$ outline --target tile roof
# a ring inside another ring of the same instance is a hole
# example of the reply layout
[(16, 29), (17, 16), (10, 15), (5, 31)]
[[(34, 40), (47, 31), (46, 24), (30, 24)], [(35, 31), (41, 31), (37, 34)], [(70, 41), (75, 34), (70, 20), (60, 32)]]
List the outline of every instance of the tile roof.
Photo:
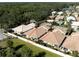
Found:
[(79, 21), (77, 22), (72, 22), (72, 24), (70, 25), (75, 26), (79, 26)]
[(73, 12), (72, 15), (75, 15), (73, 16), (78, 17), (78, 13), (77, 12)]
[(79, 16), (75, 18), (77, 19), (78, 22), (79, 20)]
[(52, 19), (56, 16), (49, 16), (50, 19)]
[(67, 38), (63, 44), (62, 46), (71, 50), (75, 50), (73, 51), (77, 50), (79, 53), (79, 32), (75, 32), (77, 33), (73, 33), (68, 37)]
[(35, 23), (31, 23), (27, 25), (21, 25), (15, 28), (13, 28), (13, 29), (15, 33), (19, 33), (27, 31), (35, 27)]
[(64, 19), (64, 16), (62, 16), (58, 15), (55, 19), (56, 20)]
[(43, 26), (41, 26), (37, 28), (34, 28), (24, 33), (25, 35), (29, 37), (38, 38), (42, 35), (48, 31), (49, 30), (45, 27)]
[(61, 29), (54, 29), (52, 32), (50, 31), (42, 37), (40, 39), (46, 42), (51, 44), (55, 44), (59, 46), (65, 37), (65, 35), (59, 30)]
[(60, 29), (65, 35), (67, 33), (67, 29), (69, 28), (57, 26), (54, 26), (55, 29)]
[(51, 24), (49, 23), (43, 23), (39, 26), (43, 26), (47, 28), (48, 30), (50, 28)]

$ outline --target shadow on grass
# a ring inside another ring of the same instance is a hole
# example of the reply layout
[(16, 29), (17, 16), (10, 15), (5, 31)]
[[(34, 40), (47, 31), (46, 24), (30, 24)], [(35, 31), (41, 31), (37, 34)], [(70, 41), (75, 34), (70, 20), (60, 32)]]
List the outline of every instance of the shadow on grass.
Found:
[(19, 45), (15, 47), (15, 50), (17, 50), (26, 45)]
[(47, 52), (40, 52), (33, 57), (45, 57), (46, 53)]

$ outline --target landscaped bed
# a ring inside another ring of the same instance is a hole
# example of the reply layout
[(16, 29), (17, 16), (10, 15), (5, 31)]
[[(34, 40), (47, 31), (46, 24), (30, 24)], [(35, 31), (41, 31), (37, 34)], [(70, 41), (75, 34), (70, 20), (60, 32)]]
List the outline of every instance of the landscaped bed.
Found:
[[(14, 42), (13, 46), (16, 47), (18, 45), (24, 44), (25, 45), (30, 48), (33, 52), (33, 55), (38, 54), (40, 52), (45, 52), (45, 54), (46, 52), (45, 57), (61, 57), (59, 55), (52, 53), (48, 51), (35, 46), (27, 42), (27, 43), (21, 40), (17, 39), (12, 39), (13, 43)], [(1, 42), (0, 41), (0, 46), (6, 47), (6, 40), (5, 40)]]

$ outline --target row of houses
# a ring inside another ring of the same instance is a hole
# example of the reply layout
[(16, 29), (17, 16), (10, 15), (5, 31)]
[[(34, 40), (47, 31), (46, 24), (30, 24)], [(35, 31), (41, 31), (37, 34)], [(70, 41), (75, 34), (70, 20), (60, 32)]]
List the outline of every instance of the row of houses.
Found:
[(71, 35), (67, 37), (62, 46), (63, 47), (64, 47), (73, 51), (78, 51), (79, 53), (79, 32), (75, 32), (77, 33), (72, 33)]
[[(36, 29), (35, 24), (33, 23), (26, 25), (23, 26), (23, 25), (21, 25), (15, 28), (13, 28), (13, 29), (15, 33), (20, 34), (22, 31), (24, 35), (26, 36), (27, 38), (36, 39), (36, 40), (41, 40), (44, 41), (46, 43), (50, 44), (50, 45), (53, 45), (53, 46), (57, 45), (59, 47), (61, 45), (61, 47), (66, 48), (66, 49), (74, 50), (74, 51), (76, 50), (79, 51), (79, 46), (78, 45), (79, 44), (78, 41), (79, 41), (78, 37), (79, 38), (79, 32), (72, 33), (70, 36), (66, 36), (65, 33), (61, 28), (58, 28), (58, 27), (54, 28), (52, 31), (48, 31), (49, 30), (49, 26), (46, 25), (44, 26), (44, 25), (43, 26), (42, 25), (38, 27)], [(33, 26), (31, 27), (31, 24), (34, 24)], [(64, 39), (66, 40), (63, 42)], [(64, 43), (61, 45), (62, 42)], [(50, 25), (48, 24), (48, 25)], [(28, 25), (30, 25), (28, 26)], [(26, 27), (28, 27), (26, 28)], [(19, 30), (19, 29), (21, 29)], [(47, 26), (47, 27), (46, 26)], [(29, 29), (28, 28), (29, 28)]]
[[(79, 22), (79, 6), (69, 6), (68, 8), (64, 8), (60, 11), (55, 11), (54, 9), (51, 13), (51, 16), (49, 16), (50, 19), (59, 20), (63, 20), (65, 16), (68, 16), (73, 15)], [(73, 11), (72, 12), (72, 10), (73, 10)]]
[[(43, 40), (43, 41), (48, 43), (52, 45), (54, 45), (54, 44), (59, 46), (63, 40), (64, 39), (65, 35), (64, 31), (58, 28), (53, 29), (55, 30), (49, 31), (49, 29), (50, 27), (49, 26), (46, 26), (49, 25), (49, 24), (46, 25), (45, 24), (43, 24), (36, 28), (36, 27), (32, 27), (32, 28), (30, 27), (32, 25), (28, 24), (28, 25), (25, 25), (27, 27), (27, 26), (30, 25), (29, 27), (31, 28), (29, 28), (29, 30), (27, 30), (28, 28), (27, 28), (26, 31), (24, 30), (24, 26), (22, 27), (22, 25), (19, 26), (15, 28), (13, 28), (14, 32), (18, 34), (20, 33), (23, 32), (24, 35), (26, 35), (27, 38), (32, 38), (32, 39), (39, 39), (39, 40)], [(20, 28), (20, 31), (19, 31)], [(32, 23), (31, 23), (32, 24)], [(34, 23), (33, 24), (34, 24)], [(35, 25), (34, 25), (35, 26)], [(17, 29), (16, 29), (17, 28)]]
[[(78, 9), (79, 10), (79, 6), (76, 6), (74, 7), (74, 6), (70, 6), (70, 7), (63, 11), (53, 11), (51, 13), (53, 15), (49, 16), (49, 20), (47, 20), (47, 22), (53, 22), (54, 21), (58, 22), (59, 24), (62, 24), (63, 23), (62, 21), (64, 21), (67, 20), (68, 22), (71, 22), (70, 24), (71, 24), (71, 26), (76, 31), (79, 30), (79, 12), (78, 11), (76, 11)], [(75, 10), (73, 12), (69, 10)], [(75, 9), (76, 9), (76, 10)]]

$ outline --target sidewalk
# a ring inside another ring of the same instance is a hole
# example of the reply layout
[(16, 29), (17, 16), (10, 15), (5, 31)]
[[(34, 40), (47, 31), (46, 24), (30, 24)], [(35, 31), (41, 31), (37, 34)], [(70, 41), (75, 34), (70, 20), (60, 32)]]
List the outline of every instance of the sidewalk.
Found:
[(63, 57), (73, 57), (71, 56), (60, 52), (47, 47), (43, 46), (32, 41), (26, 39), (19, 36), (17, 36), (11, 33), (8, 33), (8, 35), (10, 35), (14, 37), (17, 37), (22, 40), (29, 43), (41, 48), (47, 50), (51, 52), (59, 55)]

